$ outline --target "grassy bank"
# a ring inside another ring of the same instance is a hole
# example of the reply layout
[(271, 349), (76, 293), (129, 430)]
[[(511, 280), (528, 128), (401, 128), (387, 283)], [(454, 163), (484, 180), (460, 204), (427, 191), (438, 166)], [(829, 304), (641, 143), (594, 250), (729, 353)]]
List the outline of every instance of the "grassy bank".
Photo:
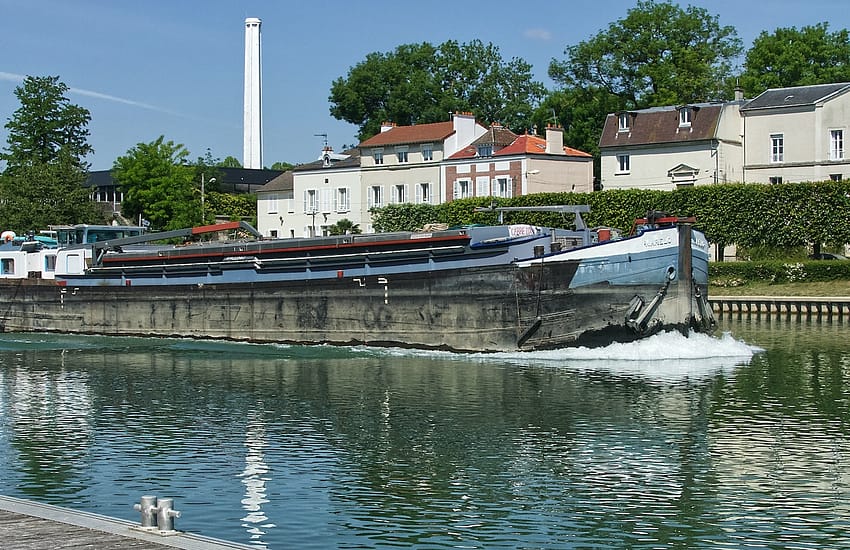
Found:
[(773, 284), (758, 282), (750, 282), (741, 286), (729, 287), (709, 286), (709, 296), (850, 296), (850, 280), (837, 280), (839, 281), (816, 282), (801, 282)]

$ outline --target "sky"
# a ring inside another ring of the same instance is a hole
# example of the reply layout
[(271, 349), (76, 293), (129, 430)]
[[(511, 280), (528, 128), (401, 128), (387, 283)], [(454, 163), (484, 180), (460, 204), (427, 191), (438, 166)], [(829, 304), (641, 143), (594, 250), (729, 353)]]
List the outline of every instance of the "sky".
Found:
[[(262, 19), (263, 164), (268, 167), (278, 161), (296, 164), (318, 160), (325, 138), (335, 151), (356, 142), (357, 126), (332, 118), (328, 98), (332, 82), (373, 52), (391, 52), (400, 44), (484, 41), (496, 45), (505, 61), (517, 56), (532, 65), (535, 78), (553, 90), (556, 86), (546, 73), (552, 59), (565, 60), (564, 50), (605, 30), (636, 5), (636, 0), (557, 1), (544, 0), (533, 3), (499, 0), (484, 2), (394, 2), (379, 0), (357, 3), (328, 0), (320, 2), (269, 0), (0, 0), (0, 118), (4, 126), (20, 104), (13, 92), (25, 76), (56, 76), (69, 87), (68, 100), (90, 111), (91, 170), (105, 170), (137, 144), (155, 141), (159, 136), (185, 146), (193, 160), (210, 152), (214, 158), (234, 157), (242, 161), (244, 56), (244, 19), (251, 17)], [(723, 24), (734, 27), (746, 50), (762, 31), (828, 22), (830, 32), (850, 27), (847, 0), (711, 0), (678, 3), (703, 7)], [(8, 132), (0, 127), (0, 148), (6, 148)]]

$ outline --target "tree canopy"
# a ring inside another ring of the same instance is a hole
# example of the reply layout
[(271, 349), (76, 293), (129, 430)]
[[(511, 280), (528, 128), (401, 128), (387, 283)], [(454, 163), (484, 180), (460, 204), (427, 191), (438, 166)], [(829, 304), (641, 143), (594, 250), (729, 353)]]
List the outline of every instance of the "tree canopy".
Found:
[(72, 104), (65, 95), (69, 88), (57, 77), (27, 77), (14, 91), (21, 104), (4, 126), (8, 129), (7, 147), (0, 151), (0, 158), (7, 164), (0, 178), (0, 213), (5, 227), (21, 231), (42, 229), (51, 224), (68, 224), (100, 221), (101, 217), (84, 186), (87, 176), (88, 164), (84, 158), (93, 150), (88, 143), (90, 115), (88, 109)]
[(829, 33), (827, 22), (812, 26), (805, 26), (800, 29), (794, 27), (777, 29), (771, 33), (764, 31), (754, 41), (752, 48), (747, 52), (744, 71), (739, 82), (746, 92), (753, 97), (768, 89), (850, 81), (850, 32), (846, 29)]
[(27, 76), (21, 86), (16, 87), (15, 93), (21, 104), (4, 126), (8, 131), (7, 148), (0, 154), (0, 158), (7, 163), (5, 173), (10, 175), (23, 166), (63, 162), (84, 170), (89, 167), (84, 158), (94, 150), (88, 143), (90, 115), (89, 110), (71, 103), (65, 95), (69, 89), (57, 76), (43, 77)]
[(720, 25), (718, 18), (703, 8), (689, 6), (684, 9), (672, 3), (648, 1), (640, 1), (621, 19), (611, 24), (607, 30), (566, 49), (567, 60), (550, 62), (549, 75), (567, 88), (592, 89), (607, 92), (619, 98), (623, 108), (636, 109), (656, 106), (698, 102), (723, 98), (732, 73), (734, 59), (742, 53), (742, 46), (734, 27)]
[(388, 121), (403, 125), (444, 121), (455, 111), (473, 112), (478, 120), (497, 121), (518, 132), (530, 128), (533, 109), (546, 93), (543, 84), (532, 79), (530, 65), (517, 57), (505, 62), (496, 46), (475, 40), (467, 44), (447, 41), (437, 46), (428, 43), (400, 45), (393, 52), (368, 54), (366, 59), (350, 69), (346, 78), (341, 77), (333, 82), (329, 98), (331, 116), (358, 125), (360, 140), (379, 133), (381, 122)]
[(198, 167), (185, 163), (189, 153), (183, 145), (165, 140), (164, 135), (149, 143), (139, 143), (115, 161), (112, 170), (112, 177), (124, 194), (122, 210), (125, 216), (132, 218), (140, 216), (148, 220), (154, 229), (169, 230), (193, 226), (201, 221), (200, 195), (195, 180)]

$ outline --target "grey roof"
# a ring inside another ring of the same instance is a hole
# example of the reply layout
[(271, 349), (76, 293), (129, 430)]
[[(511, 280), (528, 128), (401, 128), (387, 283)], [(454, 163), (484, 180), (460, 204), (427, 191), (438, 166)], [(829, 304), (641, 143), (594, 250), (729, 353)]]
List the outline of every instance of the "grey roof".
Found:
[(812, 106), (827, 99), (850, 90), (850, 82), (839, 83), (769, 89), (741, 107), (741, 112), (763, 109), (786, 107)]
[(724, 104), (714, 103), (699, 103), (686, 105), (692, 109), (691, 125), (684, 132), (679, 125), (679, 109), (685, 106), (666, 106), (632, 111), (628, 111), (630, 122), (628, 131), (620, 131), (618, 113), (607, 114), (599, 144), (600, 149), (612, 147), (631, 147), (639, 145), (650, 145), (662, 143), (691, 143), (715, 138), (718, 125)]
[(286, 171), (271, 180), (257, 191), (259, 192), (293, 191), (294, 186), (293, 181), (293, 175), (292, 171)]
[(324, 161), (320, 159), (312, 162), (301, 164), (292, 169), (297, 172), (330, 169), (351, 168), (360, 166), (360, 150), (356, 148), (342, 152), (348, 157), (344, 159), (338, 160), (332, 157), (329, 165), (325, 165)]

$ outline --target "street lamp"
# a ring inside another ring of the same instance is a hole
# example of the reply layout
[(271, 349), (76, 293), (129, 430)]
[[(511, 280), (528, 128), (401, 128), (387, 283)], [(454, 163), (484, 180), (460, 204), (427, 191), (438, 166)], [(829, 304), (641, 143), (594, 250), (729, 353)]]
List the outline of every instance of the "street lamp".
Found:
[[(202, 172), (201, 179), (201, 210), (202, 218), (201, 222), (204, 223), (205, 207), (205, 176)], [(215, 183), (217, 178), (212, 178), (208, 181), (211, 183)]]

